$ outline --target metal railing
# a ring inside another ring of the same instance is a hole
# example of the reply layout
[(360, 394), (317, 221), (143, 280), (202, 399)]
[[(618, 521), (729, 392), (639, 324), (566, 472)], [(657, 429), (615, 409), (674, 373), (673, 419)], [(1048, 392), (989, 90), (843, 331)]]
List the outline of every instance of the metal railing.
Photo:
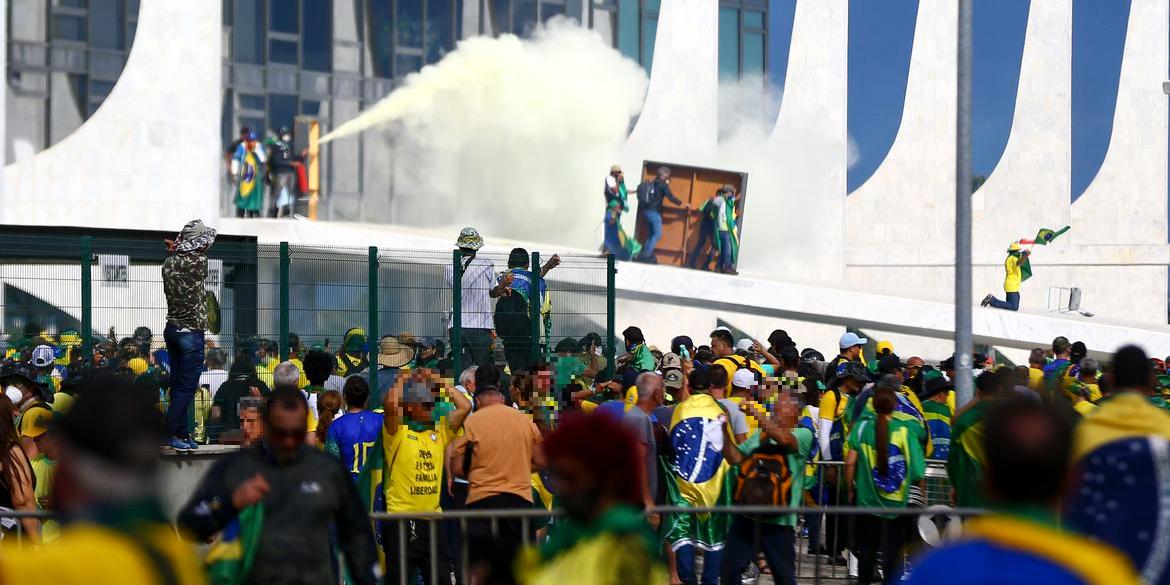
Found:
[[(446, 351), (460, 345), (464, 319), (459, 296), (473, 291), (461, 285), (462, 262), (458, 251), (257, 244), (250, 238), (221, 236), (209, 251), (207, 289), (211, 321), (205, 344), (209, 352), (204, 366), (225, 377), (239, 355), (247, 355), (257, 366), (256, 378), (271, 387), (271, 367), (315, 347), (341, 355), (348, 331), (361, 328), (365, 341), (350, 354), (353, 362), (377, 364), (379, 337), (434, 338)], [(167, 254), (161, 238), (174, 235), (149, 232), (104, 232), (93, 235), (48, 235), (23, 228), (0, 230), (0, 354), (19, 358), (43, 340), (56, 346), (61, 376), (79, 354), (126, 365), (133, 375), (164, 371), (167, 306), (160, 269)], [(524, 266), (534, 275), (533, 288), (547, 287), (547, 302), (528, 302), (525, 308), (527, 332), (513, 339), (492, 339), (489, 358), (503, 366), (517, 349), (531, 362), (551, 360), (558, 341), (594, 333), (602, 339), (608, 366), (613, 365), (615, 266), (611, 257), (561, 253), (559, 266), (542, 278), (539, 270), (551, 251), (533, 251)], [(493, 263), (493, 281), (508, 268), (508, 255), (482, 250), (478, 256)], [(452, 351), (451, 372), (456, 376), (466, 364), (461, 351)], [(376, 388), (378, 367), (369, 368), (370, 386)], [(156, 380), (164, 400), (167, 391), (165, 378)], [(194, 429), (196, 418), (194, 406), (190, 418)], [(131, 341), (141, 327), (142, 338)]]

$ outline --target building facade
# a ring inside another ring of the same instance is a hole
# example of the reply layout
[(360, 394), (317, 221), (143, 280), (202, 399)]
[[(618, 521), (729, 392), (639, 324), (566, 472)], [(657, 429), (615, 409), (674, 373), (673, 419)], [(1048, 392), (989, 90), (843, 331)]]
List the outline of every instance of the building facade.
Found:
[[(221, 142), (226, 148), (245, 127), (262, 136), (283, 126), (292, 127), (296, 115), (316, 116), (325, 132), (387, 95), (405, 76), (438, 61), (462, 39), (478, 35), (531, 35), (538, 25), (556, 17), (570, 18), (598, 32), (610, 46), (651, 69), (661, 0), (222, 0)], [(9, 91), (6, 164), (34, 155), (70, 135), (99, 108), (116, 83), (134, 43), (140, 0), (11, 0), (7, 3)], [(393, 197), (392, 155), (383, 136), (375, 132), (322, 151), (322, 218), (343, 221), (389, 222), (386, 199)], [(720, 77), (725, 79), (764, 74), (767, 61), (768, 0), (721, 0), (719, 16)], [(226, 194), (220, 202), (221, 211), (230, 211)]]

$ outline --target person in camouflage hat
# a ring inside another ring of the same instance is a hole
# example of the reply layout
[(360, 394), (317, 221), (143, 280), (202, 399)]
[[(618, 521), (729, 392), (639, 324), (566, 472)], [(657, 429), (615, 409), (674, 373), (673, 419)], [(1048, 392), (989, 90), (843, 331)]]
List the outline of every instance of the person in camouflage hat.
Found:
[(204, 360), (204, 333), (208, 326), (208, 317), (204, 284), (208, 274), (207, 251), (215, 240), (216, 232), (198, 219), (187, 223), (174, 240), (164, 240), (169, 253), (162, 266), (163, 286), (168, 308), (164, 337), (171, 362), (171, 401), (167, 411), (166, 422), (171, 435), (168, 445), (177, 451), (194, 451), (197, 445), (191, 438), (186, 413), (193, 399)]

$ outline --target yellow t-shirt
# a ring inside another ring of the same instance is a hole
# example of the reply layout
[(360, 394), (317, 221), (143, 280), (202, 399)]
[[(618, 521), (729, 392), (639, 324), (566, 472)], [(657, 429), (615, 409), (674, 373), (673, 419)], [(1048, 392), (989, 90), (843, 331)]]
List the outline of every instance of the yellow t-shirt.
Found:
[[(56, 463), (41, 453), (30, 462), (33, 470), (36, 483), (34, 493), (40, 511), (50, 509), (52, 481)], [(54, 520), (42, 521), (41, 528), (42, 543), (46, 544), (54, 541), (59, 537), (60, 529), (60, 523)]]
[(720, 367), (727, 373), (726, 394), (730, 395), (732, 384), (732, 380), (736, 371), (742, 367), (746, 367), (756, 372), (761, 379), (768, 374), (759, 363), (735, 354), (723, 357), (717, 359), (712, 363), (712, 367)]
[(53, 401), (50, 405), (53, 411), (63, 415), (67, 413), (72, 406), (75, 399), (72, 395), (58, 391), (53, 396)]
[(304, 373), (304, 367), (302, 361), (298, 358), (289, 358), (288, 362), (294, 365), (298, 370), (300, 372), (299, 387), (303, 388), (309, 385), (309, 381)]
[(1004, 292), (1019, 292), (1022, 281), (1022, 272), (1020, 268), (1020, 258), (1015, 255), (1009, 255), (1005, 262), (1005, 270), (1006, 272), (1004, 284)]
[(1042, 369), (1030, 367), (1029, 370), (1029, 388), (1034, 391), (1039, 392), (1043, 390), (1045, 385), (1044, 380), (1044, 373)]
[[(48, 545), (17, 550), (12, 546), (7, 547), (0, 556), (0, 583), (8, 585), (119, 585), (132, 583), (138, 585), (163, 585), (164, 581), (148, 555), (129, 537), (106, 528), (90, 524), (74, 524), (63, 530), (56, 541)], [(172, 527), (161, 524), (151, 530), (148, 536), (150, 543), (169, 561), (178, 585), (202, 585), (206, 583), (204, 568), (191, 546), (178, 538)]]
[(400, 425), (397, 432), (391, 436), (383, 427), (382, 436), (385, 454), (386, 473), (383, 480), (387, 512), (426, 512), (439, 511), (445, 450), (453, 435), (446, 425), (438, 424), (434, 430), (413, 431), (406, 425)]
[(1090, 413), (1097, 409), (1097, 405), (1091, 402), (1087, 401), (1080, 401), (1073, 405), (1075, 411), (1082, 416), (1086, 416)]

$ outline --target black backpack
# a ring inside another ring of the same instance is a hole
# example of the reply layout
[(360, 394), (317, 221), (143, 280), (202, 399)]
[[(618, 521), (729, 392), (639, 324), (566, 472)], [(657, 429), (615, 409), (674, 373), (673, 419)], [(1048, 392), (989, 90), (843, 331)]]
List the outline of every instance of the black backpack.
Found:
[(644, 181), (637, 187), (636, 194), (637, 200), (640, 206), (645, 205), (651, 205), (651, 200), (655, 192), (655, 185), (653, 181)]
[(761, 443), (761, 445), (739, 463), (733, 494), (733, 502), (741, 505), (786, 507), (791, 505), (791, 490), (794, 479), (794, 472), (788, 467), (787, 452), (782, 446), (771, 443)]

